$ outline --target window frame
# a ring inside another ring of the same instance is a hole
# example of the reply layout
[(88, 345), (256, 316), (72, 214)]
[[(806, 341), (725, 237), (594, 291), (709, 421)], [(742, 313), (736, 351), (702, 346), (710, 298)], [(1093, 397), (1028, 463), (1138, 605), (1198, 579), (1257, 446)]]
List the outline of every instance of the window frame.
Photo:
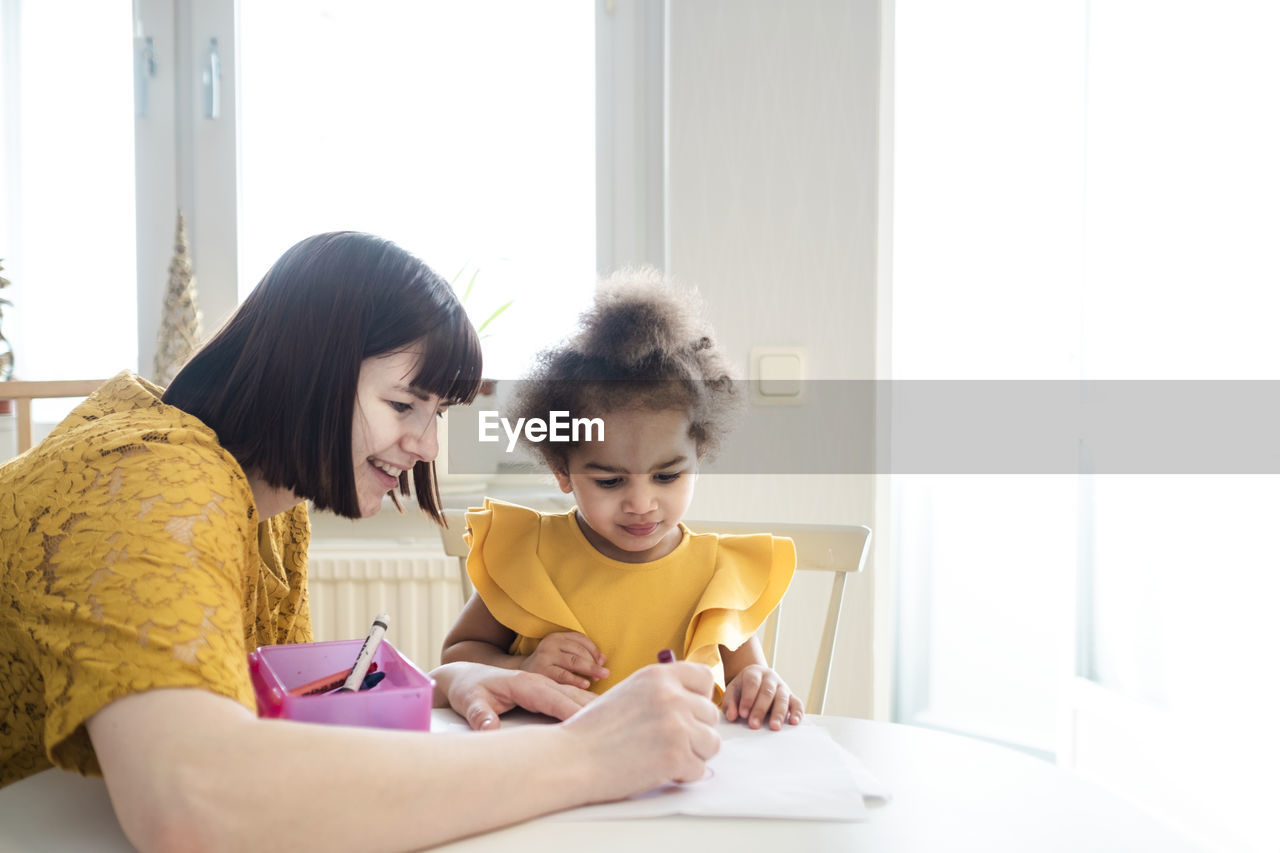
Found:
[[(237, 306), (237, 191), (239, 184), (236, 131), (238, 92), (236, 41), (239, 5), (233, 0), (134, 0), (135, 51), (141, 49), (140, 39), (150, 36), (156, 56), (156, 74), (149, 79), (148, 115), (135, 117), (135, 162), (138, 283), (137, 294), (139, 370), (148, 375), (154, 361), (169, 264), (172, 260), (177, 211), (183, 212), (206, 334), (219, 327)], [(204, 117), (205, 83), (199, 70), (207, 59), (210, 39), (217, 38), (220, 61), (218, 119)]]

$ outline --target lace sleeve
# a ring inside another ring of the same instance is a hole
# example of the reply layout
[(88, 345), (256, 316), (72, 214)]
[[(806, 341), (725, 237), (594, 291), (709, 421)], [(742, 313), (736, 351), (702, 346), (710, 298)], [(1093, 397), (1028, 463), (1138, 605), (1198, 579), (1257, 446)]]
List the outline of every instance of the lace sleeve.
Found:
[(22, 672), (28, 687), (24, 700), (44, 705), (44, 712), (25, 715), (35, 725), (43, 716), (42, 740), (52, 763), (82, 772), (99, 771), (82, 723), (107, 703), (134, 692), (163, 687), (200, 686), (255, 707), (246, 667), (245, 578), (257, 573), (257, 523), (252, 517), (252, 494), (238, 466), (209, 437), (175, 431), (131, 436), (111, 446), (81, 447), (71, 440), (43, 462), (44, 469), (31, 476), (32, 493), (44, 501), (39, 510), (26, 512), (30, 526), (9, 566), (21, 612), (20, 632), (30, 643), (31, 672)]

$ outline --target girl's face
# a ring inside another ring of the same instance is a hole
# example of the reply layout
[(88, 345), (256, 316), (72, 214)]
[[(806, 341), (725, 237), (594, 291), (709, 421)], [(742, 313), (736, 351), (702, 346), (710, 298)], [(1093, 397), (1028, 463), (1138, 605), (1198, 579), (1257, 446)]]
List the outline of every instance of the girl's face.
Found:
[(613, 412), (604, 417), (604, 441), (585, 442), (568, 453), (568, 470), (554, 472), (562, 491), (574, 494), (578, 505), (578, 522), (589, 542), (604, 555), (623, 562), (648, 562), (667, 555), (679, 544), (682, 534), (678, 526), (691, 501), (697, 473), (697, 448), (689, 433), (688, 413), (672, 409), (656, 412), (626, 410)]
[(361, 516), (368, 517), (381, 510), (383, 495), (398, 487), (400, 473), (409, 469), (417, 462), (434, 460), (438, 452), (437, 427), (438, 415), (443, 412), (439, 397), (410, 389), (408, 383), (420, 363), (421, 353), (412, 349), (368, 358), (362, 362), (358, 381), (352, 433), (356, 488)]

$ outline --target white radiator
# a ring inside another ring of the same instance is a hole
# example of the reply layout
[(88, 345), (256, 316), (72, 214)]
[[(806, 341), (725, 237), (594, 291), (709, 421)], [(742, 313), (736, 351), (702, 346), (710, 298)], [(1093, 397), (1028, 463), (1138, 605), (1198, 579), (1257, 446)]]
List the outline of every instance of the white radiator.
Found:
[(359, 638), (365, 636), (375, 615), (385, 612), (391, 615), (386, 639), (424, 671), (437, 667), (443, 640), (458, 615), (462, 603), (458, 559), (445, 555), (439, 542), (415, 541), (410, 544), (372, 539), (367, 540), (313, 541), (309, 553), (310, 607), (315, 641)]

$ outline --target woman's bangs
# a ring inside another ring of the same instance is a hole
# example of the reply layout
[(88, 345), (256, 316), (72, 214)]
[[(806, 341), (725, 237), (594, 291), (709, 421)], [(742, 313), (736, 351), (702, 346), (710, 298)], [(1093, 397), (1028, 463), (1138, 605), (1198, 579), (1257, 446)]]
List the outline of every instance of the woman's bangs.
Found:
[(479, 337), (463, 311), (459, 310), (445, 323), (428, 333), (423, 342), (421, 363), (412, 383), (415, 388), (437, 395), (447, 405), (470, 403), (476, 397), (482, 382), (483, 359)]

